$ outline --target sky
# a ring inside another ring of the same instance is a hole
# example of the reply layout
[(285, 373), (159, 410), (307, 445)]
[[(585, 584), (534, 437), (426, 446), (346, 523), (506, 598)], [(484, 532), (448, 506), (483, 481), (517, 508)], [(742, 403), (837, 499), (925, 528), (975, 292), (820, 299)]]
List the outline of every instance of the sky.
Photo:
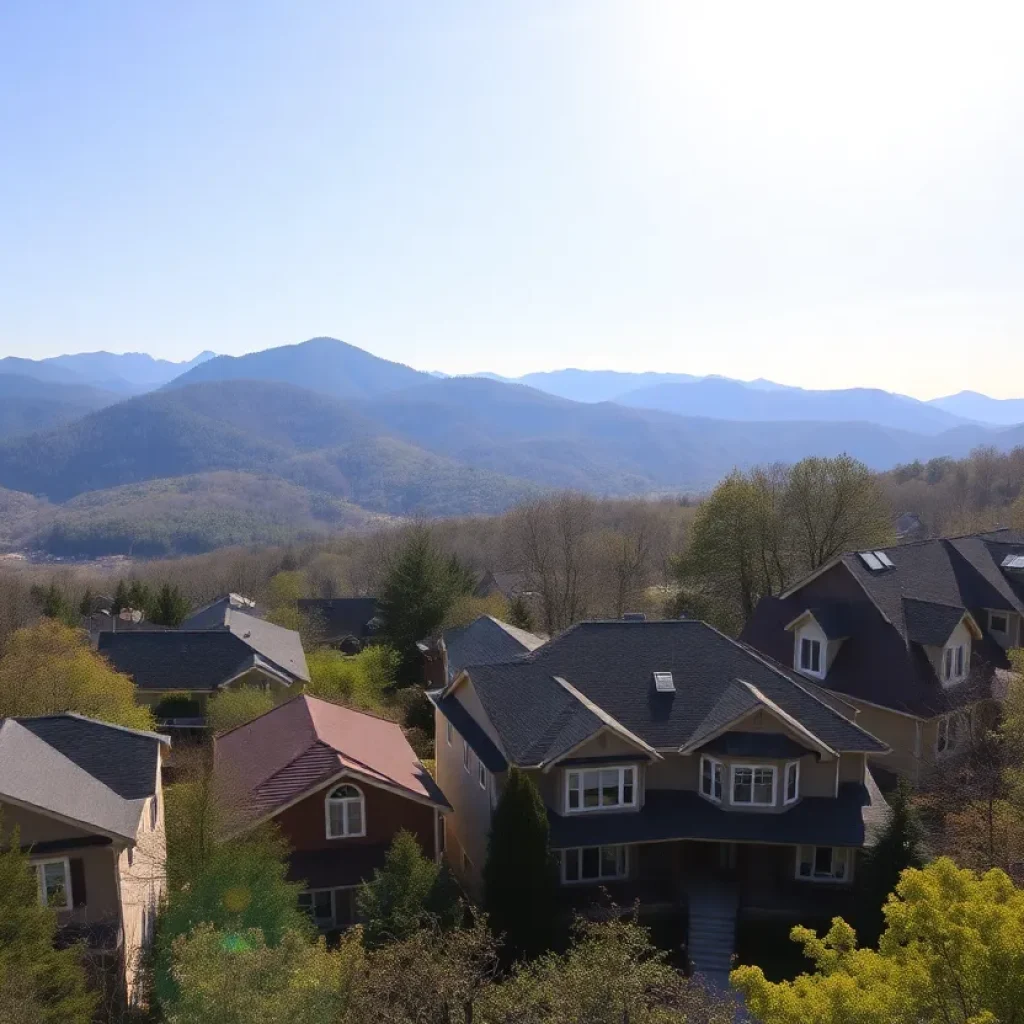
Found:
[(1024, 397), (1024, 6), (1018, 2), (689, 2), (685, 0), (285, 0), (51, 3), (7, 0), (0, 5), (0, 354), (36, 357), (103, 348), (185, 360), (204, 348), (234, 355), (327, 334), (421, 369), (513, 375), (568, 366), (759, 377), (807, 387), (877, 386), (925, 398), (969, 388), (1001, 397)]

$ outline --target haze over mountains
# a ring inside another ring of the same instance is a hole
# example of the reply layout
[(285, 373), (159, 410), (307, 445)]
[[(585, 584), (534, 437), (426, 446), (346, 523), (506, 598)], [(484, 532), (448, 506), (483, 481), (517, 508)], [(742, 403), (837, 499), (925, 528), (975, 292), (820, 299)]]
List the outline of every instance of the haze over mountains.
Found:
[(635, 374), (565, 370), (509, 381), (491, 375), (440, 377), (385, 360), (334, 339), (320, 338), (238, 357), (202, 355), (184, 364), (101, 353), (39, 361), (0, 359), (0, 544), (70, 555), (178, 553), (227, 544), (296, 538), (399, 516), (496, 512), (547, 488), (573, 487), (613, 495), (695, 492), (709, 487), (735, 466), (847, 452), (877, 469), (942, 455), (961, 456), (982, 443), (1005, 451), (1024, 442), (1024, 427), (993, 424), (1024, 421), (1024, 400), (999, 401), (967, 393), (927, 403), (875, 389), (820, 391), (681, 374)]

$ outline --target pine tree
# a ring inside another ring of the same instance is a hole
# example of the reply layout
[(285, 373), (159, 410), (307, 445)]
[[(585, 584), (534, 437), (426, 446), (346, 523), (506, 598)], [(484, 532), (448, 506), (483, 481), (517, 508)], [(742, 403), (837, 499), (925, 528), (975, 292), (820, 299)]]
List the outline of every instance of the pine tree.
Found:
[(93, 610), (94, 597), (91, 588), (87, 588), (82, 597), (79, 606), (79, 611), (82, 616), (88, 616), (92, 614)]
[[(57, 951), (53, 944), (57, 924), (53, 911), (40, 905), (36, 878), (25, 853), (21, 852), (18, 834), (16, 829), (11, 836), (3, 836), (8, 848), (0, 849), (0, 1018), (51, 1024), (90, 1024), (97, 997), (87, 990), (85, 974), (81, 962), (82, 949), (78, 946)], [(17, 1015), (6, 1018), (4, 1010), (18, 1007)]]
[(144, 617), (149, 619), (153, 604), (153, 598), (148, 585), (141, 581), (135, 579), (129, 586), (127, 591), (128, 605), (131, 609), (142, 613)]
[(129, 596), (128, 587), (124, 579), (118, 581), (112, 605), (112, 611), (115, 616), (120, 614), (120, 612), (129, 607)]
[(525, 599), (520, 595), (515, 595), (509, 603), (508, 618), (509, 624), (529, 632), (534, 632), (536, 624), (532, 613)]
[(494, 816), (483, 874), (485, 907), (495, 935), (504, 936), (504, 950), (508, 960), (536, 956), (548, 949), (553, 938), (556, 886), (554, 863), (549, 846), (549, 823), (544, 803), (532, 779), (513, 766)]
[(177, 586), (171, 586), (165, 583), (161, 588), (152, 606), (150, 618), (153, 623), (170, 627), (178, 627), (191, 610), (189, 603), (184, 597)]
[(922, 852), (924, 830), (912, 801), (911, 790), (902, 779), (897, 789), (887, 797), (891, 812), (887, 824), (862, 866), (859, 874), (858, 935), (861, 945), (876, 945), (885, 925), (882, 909), (899, 882), (902, 872), (908, 868), (920, 868), (924, 862)]

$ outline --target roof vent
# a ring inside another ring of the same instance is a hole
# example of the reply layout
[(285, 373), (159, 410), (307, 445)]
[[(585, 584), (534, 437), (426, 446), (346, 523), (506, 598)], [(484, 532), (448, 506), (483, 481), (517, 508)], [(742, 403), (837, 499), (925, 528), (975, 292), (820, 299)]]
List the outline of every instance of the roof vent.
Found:
[(873, 572), (878, 572), (888, 569), (895, 568), (895, 565), (885, 551), (865, 551), (859, 553), (859, 557), (868, 569)]
[(647, 620), (646, 614), (642, 612), (627, 612), (622, 615), (622, 621), (637, 622), (646, 622)]
[(655, 671), (653, 675), (656, 691), (660, 693), (672, 693), (676, 692), (673, 676), (670, 671)]

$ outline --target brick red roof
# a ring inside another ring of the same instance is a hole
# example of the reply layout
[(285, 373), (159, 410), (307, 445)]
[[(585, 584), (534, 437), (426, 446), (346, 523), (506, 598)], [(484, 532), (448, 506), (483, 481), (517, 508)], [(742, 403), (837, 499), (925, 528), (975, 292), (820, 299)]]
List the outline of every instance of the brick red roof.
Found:
[(215, 741), (215, 765), (218, 782), (229, 793), (230, 803), (248, 817), (264, 817), (289, 804), (346, 770), (367, 782), (403, 792), (414, 798), (447, 807), (447, 801), (411, 748), (398, 724), (303, 693), (249, 722), (218, 736)]

